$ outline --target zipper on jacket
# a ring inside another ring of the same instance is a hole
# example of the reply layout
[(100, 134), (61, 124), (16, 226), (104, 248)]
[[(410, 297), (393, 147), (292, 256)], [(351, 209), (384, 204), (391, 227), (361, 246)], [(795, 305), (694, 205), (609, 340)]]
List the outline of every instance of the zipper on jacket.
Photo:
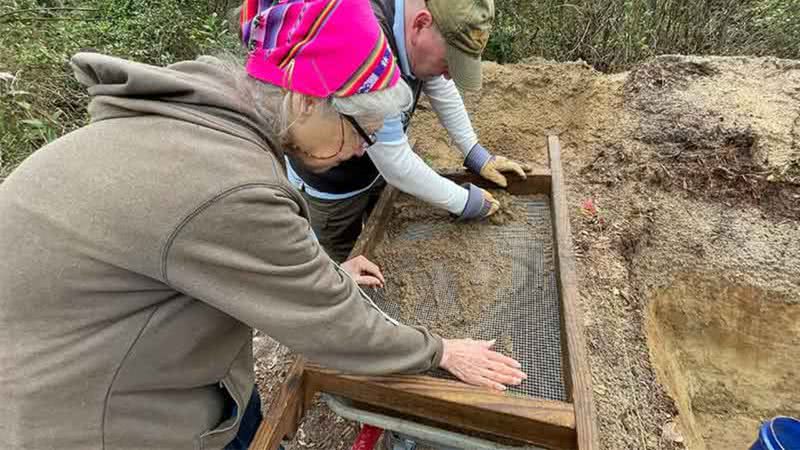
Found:
[[(243, 416), (244, 412), (242, 409), (241, 401), (233, 390), (229, 388), (225, 379), (223, 378), (219, 383), (220, 387), (222, 387), (227, 394), (227, 395), (231, 397), (236, 405), (236, 411), (231, 424), (224, 428), (219, 428), (208, 431), (204, 433), (200, 436), (201, 439), (228, 431), (235, 427), (239, 422), (239, 418)], [(228, 420), (231, 418), (226, 418), (223, 422)]]
[(356, 286), (363, 299), (366, 301), (384, 317), (387, 321), (396, 326), (400, 326), (399, 322), (384, 312), (371, 298), (350, 275), (347, 271), (343, 269), (340, 265), (334, 262), (334, 264), (337, 268), (340, 273), (342, 273), (353, 282)]

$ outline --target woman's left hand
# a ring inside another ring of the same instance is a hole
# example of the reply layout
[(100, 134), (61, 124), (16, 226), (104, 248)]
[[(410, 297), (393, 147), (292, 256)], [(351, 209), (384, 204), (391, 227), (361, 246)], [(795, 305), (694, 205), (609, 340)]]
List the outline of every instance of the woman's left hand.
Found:
[(442, 339), (443, 347), (440, 367), (450, 372), (462, 381), (473, 385), (489, 387), (501, 391), (506, 390), (506, 385), (519, 385), (527, 376), (521, 369), (520, 363), (513, 359), (491, 350), (495, 341), (484, 341), (468, 339)]
[(385, 280), (378, 266), (367, 259), (366, 257), (360, 255), (341, 264), (341, 266), (359, 285), (373, 287), (383, 287)]

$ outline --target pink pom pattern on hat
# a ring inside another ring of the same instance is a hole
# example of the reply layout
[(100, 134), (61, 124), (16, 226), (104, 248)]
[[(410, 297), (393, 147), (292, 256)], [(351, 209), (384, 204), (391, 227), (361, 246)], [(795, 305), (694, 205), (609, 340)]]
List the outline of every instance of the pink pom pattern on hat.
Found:
[(242, 38), (250, 53), (246, 66), (248, 73), (258, 79), (297, 92), (321, 98), (332, 96), (343, 97), (377, 91), (396, 85), (400, 76), (393, 54), (367, 0), (282, 0), (270, 2), (263, 0), (245, 0), (241, 13)]

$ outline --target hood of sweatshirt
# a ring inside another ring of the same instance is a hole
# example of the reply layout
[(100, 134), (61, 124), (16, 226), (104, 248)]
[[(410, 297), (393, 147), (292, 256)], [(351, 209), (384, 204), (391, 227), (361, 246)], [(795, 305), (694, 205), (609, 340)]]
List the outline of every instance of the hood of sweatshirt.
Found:
[(86, 87), (91, 98), (89, 109), (92, 122), (118, 118), (145, 115), (160, 115), (210, 128), (248, 140), (280, 156), (276, 138), (272, 135), (269, 123), (258, 114), (252, 100), (243, 95), (236, 85), (241, 82), (215, 58), (204, 55), (193, 61), (180, 62), (166, 67), (156, 67), (96, 53), (77, 53), (70, 61), (77, 80)]

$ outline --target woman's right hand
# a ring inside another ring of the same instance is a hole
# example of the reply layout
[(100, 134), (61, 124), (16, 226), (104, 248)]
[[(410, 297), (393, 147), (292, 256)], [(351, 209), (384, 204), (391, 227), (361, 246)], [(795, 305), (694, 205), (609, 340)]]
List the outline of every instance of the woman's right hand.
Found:
[(443, 355), (440, 363), (440, 367), (450, 372), (462, 381), (469, 384), (488, 387), (499, 390), (505, 390), (507, 385), (517, 385), (527, 378), (526, 374), (519, 370), (521, 366), (518, 361), (489, 349), (494, 345), (494, 341), (481, 341), (469, 339), (443, 339)]

